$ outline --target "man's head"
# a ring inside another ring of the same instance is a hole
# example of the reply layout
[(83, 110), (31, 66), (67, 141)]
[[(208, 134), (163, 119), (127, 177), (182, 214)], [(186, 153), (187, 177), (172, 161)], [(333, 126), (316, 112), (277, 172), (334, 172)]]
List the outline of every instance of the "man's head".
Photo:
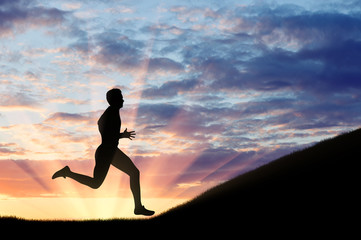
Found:
[(110, 90), (109, 90), (106, 95), (106, 98), (110, 106), (120, 108), (124, 107), (123, 106), (123, 102), (124, 102), (122, 93), (120, 89), (114, 88)]

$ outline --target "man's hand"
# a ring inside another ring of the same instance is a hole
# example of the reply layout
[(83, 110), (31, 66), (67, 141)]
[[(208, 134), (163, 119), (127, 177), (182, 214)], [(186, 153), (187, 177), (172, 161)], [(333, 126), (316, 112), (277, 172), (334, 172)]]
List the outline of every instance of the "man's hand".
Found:
[(136, 134), (135, 131), (133, 131), (127, 132), (127, 127), (124, 132), (120, 134), (120, 138), (129, 138), (131, 141), (133, 137), (134, 139)]

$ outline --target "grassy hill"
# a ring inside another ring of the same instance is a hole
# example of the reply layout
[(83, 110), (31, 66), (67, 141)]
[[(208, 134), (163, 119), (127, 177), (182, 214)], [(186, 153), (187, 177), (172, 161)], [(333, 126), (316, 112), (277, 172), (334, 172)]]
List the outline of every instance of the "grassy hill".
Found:
[[(174, 231), (178, 234), (183, 233), (182, 229), (190, 229), (203, 231), (209, 235), (214, 231), (232, 231), (232, 234), (238, 231), (262, 231), (269, 229), (284, 231), (294, 229), (298, 231), (324, 228), (328, 232), (346, 225), (351, 228), (358, 217), (356, 210), (359, 204), (358, 197), (360, 177), (358, 166), (361, 157), (361, 128), (352, 132), (344, 134), (328, 140), (323, 141), (311, 147), (285, 156), (259, 168), (230, 180), (207, 191), (189, 202), (158, 216), (145, 220), (118, 220), (81, 222), (81, 225), (87, 226), (96, 224), (98, 226), (117, 226), (116, 231), (119, 227), (128, 230), (133, 228)], [(75, 222), (61, 222), (57, 223), (74, 227)], [(21, 220), (11, 219), (15, 222), (25, 222)]]
[(329, 140), (325, 140), (309, 148), (287, 155), (259, 168), (228, 181), (207, 191), (188, 203), (173, 209), (151, 220), (160, 223), (180, 223), (184, 225), (195, 226), (202, 224), (213, 227), (222, 226), (238, 226), (242, 228), (246, 226), (265, 226), (300, 227), (304, 228), (322, 225), (330, 227), (343, 225), (348, 221), (353, 222), (351, 216), (356, 215), (356, 208), (359, 204), (357, 200), (359, 189), (359, 175), (358, 163), (361, 159), (361, 128), (352, 132), (341, 135)]

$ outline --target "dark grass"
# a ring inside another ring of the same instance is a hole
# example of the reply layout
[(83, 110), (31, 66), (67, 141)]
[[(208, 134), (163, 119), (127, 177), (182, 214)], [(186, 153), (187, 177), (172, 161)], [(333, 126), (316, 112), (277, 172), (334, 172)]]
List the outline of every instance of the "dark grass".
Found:
[(321, 142), (311, 147), (287, 155), (257, 169), (230, 180), (207, 191), (186, 204), (173, 209), (153, 219), (161, 223), (176, 222), (183, 222), (191, 227), (201, 223), (216, 228), (220, 226), (234, 226), (244, 229), (252, 229), (256, 226), (268, 227), (272, 229), (279, 227), (297, 229), (308, 229), (326, 227), (331, 230), (344, 226), (352, 228), (359, 204), (360, 175), (358, 166), (361, 159), (361, 128)]
[(259, 168), (230, 180), (209, 190), (192, 200), (153, 218), (129, 220), (123, 219), (72, 221), (32, 221), (15, 218), (0, 218), (0, 226), (5, 223), (22, 224), (78, 226), (117, 226), (127, 230), (135, 228), (167, 230), (176, 229), (179, 234), (185, 233), (178, 229), (195, 229), (209, 233), (222, 229), (228, 229), (233, 231), (248, 231), (256, 229), (288, 230), (293, 229), (297, 231), (326, 228), (330, 231), (346, 226), (350, 231), (355, 223), (353, 219), (358, 217), (356, 212), (359, 207), (358, 197), (360, 177), (358, 164), (361, 159), (361, 128), (324, 141), (306, 149), (289, 154)]

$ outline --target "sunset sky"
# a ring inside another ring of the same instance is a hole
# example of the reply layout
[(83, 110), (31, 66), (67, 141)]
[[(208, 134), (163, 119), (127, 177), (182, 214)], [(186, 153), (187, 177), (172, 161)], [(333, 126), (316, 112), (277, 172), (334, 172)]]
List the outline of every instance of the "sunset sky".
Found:
[(95, 149), (101, 144), (96, 122), (107, 106), (104, 94), (114, 86), (122, 90), (125, 99), (124, 108), (120, 110), (122, 129), (135, 130), (137, 134), (135, 140), (121, 139), (119, 146), (135, 163), (140, 170), (143, 201), (147, 207), (158, 212), (190, 199), (211, 187), (293, 151), (360, 126), (361, 110), (361, 5), (359, 0), (337, 0), (208, 1), (104, 1), (59, 0), (50, 1), (0, 0), (0, 215), (15, 215), (30, 218), (99, 218), (132, 216), (133, 205), (127, 175), (112, 168), (102, 186), (95, 191), (70, 179), (51, 179), (52, 174), (65, 165), (78, 172), (92, 176)]

